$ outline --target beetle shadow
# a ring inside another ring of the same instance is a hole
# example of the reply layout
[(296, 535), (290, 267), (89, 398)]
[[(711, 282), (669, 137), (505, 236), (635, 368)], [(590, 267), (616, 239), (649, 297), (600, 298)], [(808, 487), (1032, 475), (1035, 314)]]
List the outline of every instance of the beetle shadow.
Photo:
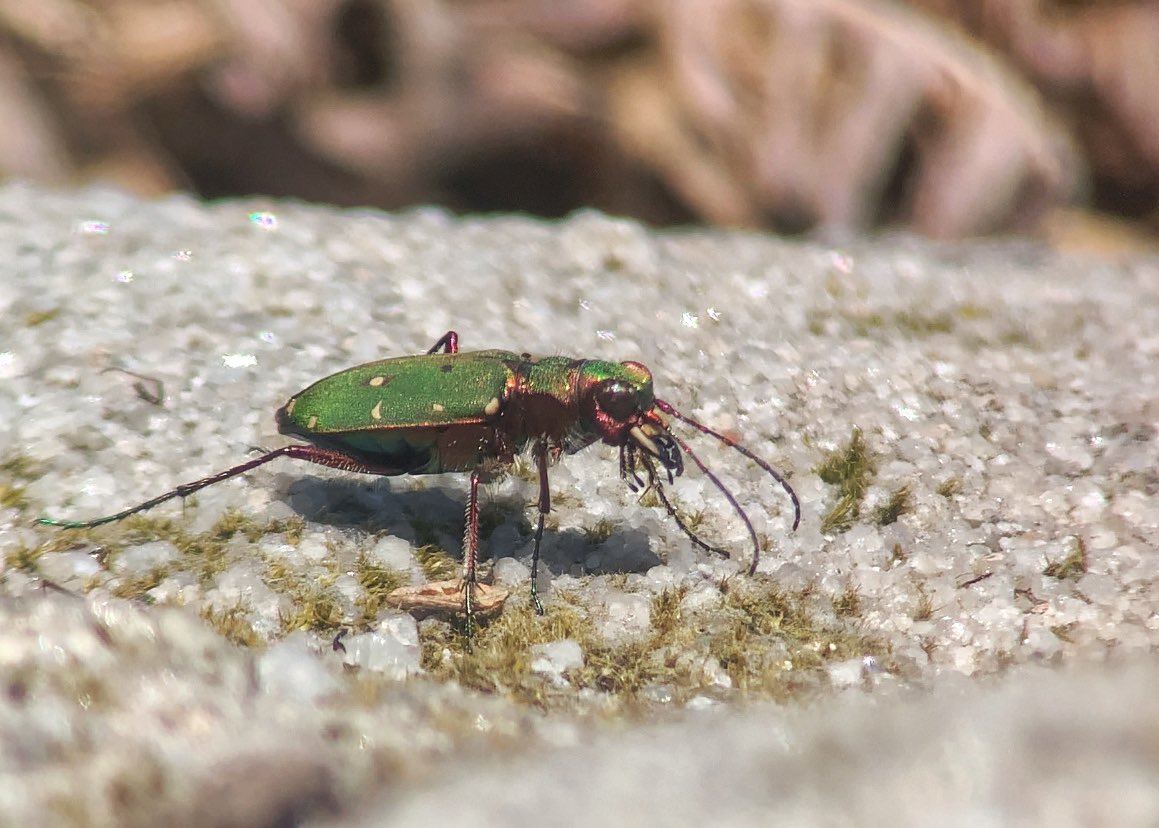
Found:
[[(664, 562), (651, 548), (648, 534), (640, 529), (616, 528), (604, 539), (597, 540), (583, 530), (569, 529), (550, 532), (545, 528), (540, 561), (541, 569), (545, 567), (554, 575), (569, 574), (577, 577), (587, 575), (642, 573)], [(525, 563), (530, 563), (529, 555)]]
[[(397, 486), (387, 477), (364, 480), (353, 478), (326, 478), (309, 475), (295, 478), (280, 493), (292, 510), (309, 522), (376, 533), (385, 532), (418, 546), (434, 542), (461, 559), (464, 515), (467, 503), (466, 486)], [(555, 575), (567, 573), (572, 575), (640, 573), (664, 562), (651, 548), (648, 533), (636, 528), (613, 528), (606, 536), (594, 537), (591, 533), (576, 529), (551, 530), (545, 527), (541, 548), (540, 567)], [(512, 556), (530, 566), (536, 516), (530, 500), (513, 494), (481, 495), (481, 509), (503, 516), (488, 532), (485, 526), (479, 540), (480, 561), (490, 561)]]

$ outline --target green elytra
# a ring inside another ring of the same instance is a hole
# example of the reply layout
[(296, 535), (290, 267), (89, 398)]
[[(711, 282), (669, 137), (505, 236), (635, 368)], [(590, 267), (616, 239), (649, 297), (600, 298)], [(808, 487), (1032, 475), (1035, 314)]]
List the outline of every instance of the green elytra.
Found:
[(279, 432), (307, 441), (278, 448), (216, 474), (183, 485), (123, 511), (86, 522), (40, 518), (37, 523), (65, 528), (89, 528), (116, 521), (243, 473), (284, 455), (347, 471), (383, 475), (471, 472), (464, 542), (464, 609), (470, 638), (474, 617), (474, 588), (478, 577), (478, 485), (509, 467), (516, 455), (530, 447), (539, 475), (538, 519), (531, 568), (531, 596), (537, 612), (544, 613), (537, 591), (538, 564), (545, 517), (550, 510), (548, 466), (562, 454), (572, 454), (600, 440), (620, 449), (619, 474), (634, 492), (646, 487), (655, 490), (669, 514), (697, 546), (724, 555), (728, 552), (703, 541), (686, 525), (664, 493), (657, 471), (657, 463), (671, 481), (683, 472), (682, 449), (725, 497), (747, 527), (753, 546), (750, 575), (759, 561), (759, 543), (751, 522), (733, 495), (669, 427), (661, 411), (713, 437), (754, 461), (783, 487), (794, 507), (793, 530), (800, 524), (800, 505), (794, 490), (776, 470), (745, 447), (689, 417), (654, 395), (651, 372), (640, 363), (533, 356), (500, 350), (459, 353), (457, 333), (449, 331), (424, 355), (386, 359), (351, 368), (322, 379), (295, 395), (275, 414)]

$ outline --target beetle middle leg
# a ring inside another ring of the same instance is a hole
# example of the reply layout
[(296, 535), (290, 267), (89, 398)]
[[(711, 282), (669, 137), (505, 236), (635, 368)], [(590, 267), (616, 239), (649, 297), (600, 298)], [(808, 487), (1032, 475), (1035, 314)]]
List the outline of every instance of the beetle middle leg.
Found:
[(546, 441), (540, 440), (536, 445), (534, 450), (539, 477), (539, 487), (538, 508), (539, 514), (535, 536), (531, 570), (531, 596), (534, 608), (538, 615), (544, 615), (544, 609), (538, 594), (538, 568), (545, 518), (550, 510), (550, 494), (548, 474), (548, 456), (549, 448)]

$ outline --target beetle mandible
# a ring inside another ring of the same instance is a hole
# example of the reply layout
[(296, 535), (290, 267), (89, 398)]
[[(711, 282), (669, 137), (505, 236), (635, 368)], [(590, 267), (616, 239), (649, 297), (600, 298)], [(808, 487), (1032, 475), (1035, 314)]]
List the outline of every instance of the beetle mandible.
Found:
[(37, 523), (65, 528), (91, 528), (119, 520), (177, 497), (183, 497), (284, 456), (347, 471), (386, 476), (470, 472), (470, 484), (464, 535), (463, 593), (469, 635), (472, 629), (478, 554), (478, 486), (509, 468), (518, 454), (530, 448), (538, 473), (538, 515), (531, 569), (531, 595), (537, 613), (544, 613), (537, 591), (538, 565), (545, 518), (551, 507), (547, 468), (563, 454), (572, 454), (600, 440), (619, 449), (619, 474), (633, 491), (652, 488), (676, 523), (701, 548), (727, 556), (727, 552), (702, 540), (688, 527), (664, 492), (656, 466), (672, 481), (684, 472), (683, 451), (722, 493), (746, 526), (754, 548), (748, 572), (754, 573), (759, 559), (759, 542), (751, 521), (732, 493), (669, 426), (662, 414), (686, 423), (749, 458), (779, 483), (792, 502), (794, 531), (800, 522), (800, 505), (794, 490), (779, 472), (741, 444), (681, 413), (671, 404), (654, 396), (651, 371), (640, 363), (533, 356), (502, 350), (459, 353), (457, 332), (449, 331), (423, 355), (385, 359), (344, 370), (318, 381), (292, 397), (275, 414), (279, 432), (307, 442), (280, 447), (218, 473), (180, 486), (121, 512), (88, 521), (67, 521), (41, 517)]

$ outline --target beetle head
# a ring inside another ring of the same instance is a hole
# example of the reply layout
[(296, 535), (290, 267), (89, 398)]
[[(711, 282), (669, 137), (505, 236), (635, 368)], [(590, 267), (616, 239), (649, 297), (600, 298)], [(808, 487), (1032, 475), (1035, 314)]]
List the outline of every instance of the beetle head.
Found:
[[(760, 554), (760, 541), (751, 521), (735, 496), (703, 462), (683, 439), (672, 432), (663, 414), (685, 423), (750, 459), (782, 486), (793, 506), (793, 529), (797, 528), (800, 518), (800, 503), (792, 488), (782, 475), (764, 460), (736, 441), (684, 414), (669, 403), (654, 396), (651, 372), (638, 362), (615, 363), (587, 361), (579, 364), (575, 388), (580, 414), (575, 445), (581, 447), (599, 439), (620, 449), (619, 473), (633, 491), (654, 490), (670, 515), (695, 544), (707, 550), (728, 555), (724, 549), (708, 544), (693, 531), (664, 492), (654, 461), (666, 472), (669, 483), (683, 472), (683, 457), (685, 453), (724, 496), (745, 525), (754, 547), (749, 572), (755, 572)], [(640, 466), (648, 477), (639, 475)]]
[(656, 409), (651, 371), (639, 362), (630, 361), (619, 363), (588, 362), (580, 371), (579, 397), (586, 424), (607, 444), (622, 448), (630, 446), (656, 459), (670, 475), (683, 473), (683, 462), (680, 449), (670, 432), (666, 422)]

